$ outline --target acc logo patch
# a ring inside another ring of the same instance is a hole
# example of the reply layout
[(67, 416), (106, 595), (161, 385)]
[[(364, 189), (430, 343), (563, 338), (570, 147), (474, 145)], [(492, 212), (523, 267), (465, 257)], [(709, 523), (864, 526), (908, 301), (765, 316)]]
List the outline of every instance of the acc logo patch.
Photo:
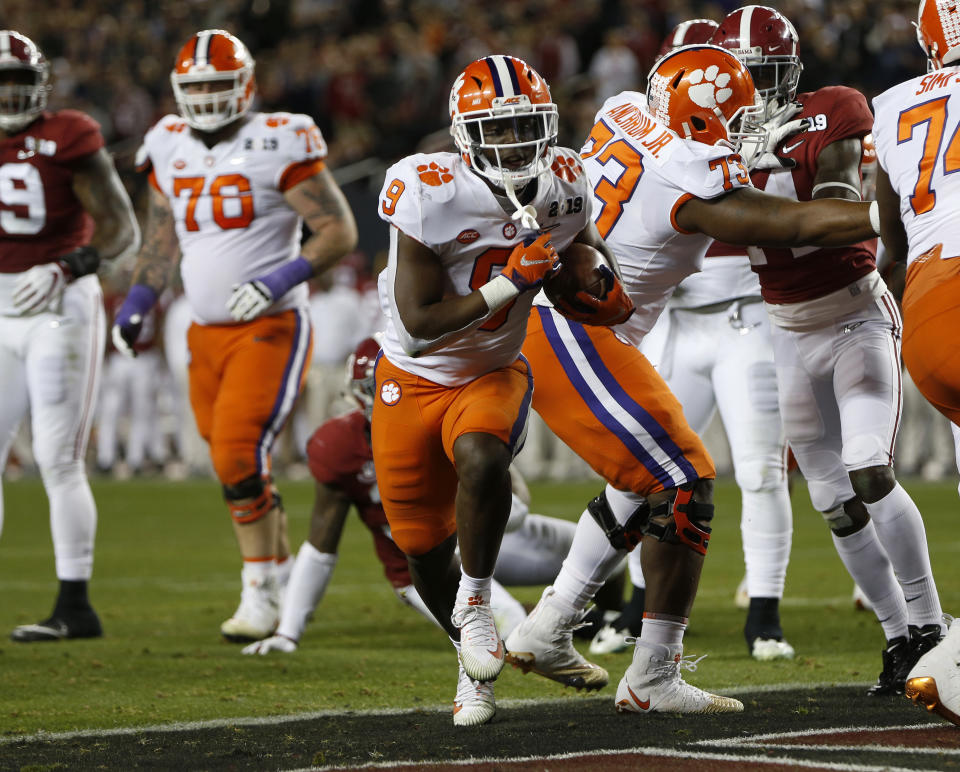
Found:
[(470, 243), (480, 238), (480, 234), (477, 230), (471, 229), (467, 229), (460, 232), (460, 233), (456, 238), (457, 241), (464, 244)]
[(394, 406), (399, 402), (401, 395), (401, 388), (398, 382), (392, 379), (388, 379), (382, 385), (380, 391), (380, 397), (382, 402), (388, 406)]
[(187, 166), (186, 161), (181, 159), (177, 159), (179, 160), (174, 161), (172, 165), (173, 165), (176, 170), (181, 170)]
[(511, 240), (515, 238), (517, 233), (517, 228), (515, 224), (511, 222), (509, 222), (504, 225), (502, 230), (503, 234), (506, 239)]

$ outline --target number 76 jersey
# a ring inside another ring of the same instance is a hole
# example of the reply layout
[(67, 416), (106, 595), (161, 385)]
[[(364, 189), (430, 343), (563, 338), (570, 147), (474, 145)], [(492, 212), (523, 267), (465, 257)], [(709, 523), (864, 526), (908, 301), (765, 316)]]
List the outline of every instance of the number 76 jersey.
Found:
[[(137, 159), (139, 169), (150, 169), (150, 183), (168, 199), (174, 215), (176, 231), (182, 255), (181, 268), (184, 289), (195, 319), (202, 324), (234, 324), (226, 308), (233, 286), (258, 277), (296, 257), (300, 246), (302, 219), (287, 203), (283, 194), (298, 183), (322, 171), (327, 148), (317, 127), (308, 116), (288, 113), (253, 113), (241, 119), (235, 132), (211, 148), (177, 115), (164, 116), (146, 135)], [(306, 305), (307, 286), (299, 285), (286, 294), (274, 307), (276, 312)]]
[(960, 169), (960, 67), (948, 67), (912, 79), (893, 87), (873, 99), (875, 118), (873, 132), (879, 165), (885, 170), (900, 201), (900, 213), (909, 241), (908, 263), (940, 243), (943, 258), (960, 256), (960, 174), (956, 174)]
[(654, 119), (647, 110), (645, 95), (627, 90), (607, 100), (597, 114), (594, 126), (580, 153), (592, 188), (594, 218), (598, 229), (620, 262), (624, 286), (637, 310), (630, 320), (616, 329), (637, 345), (652, 327), (678, 284), (689, 274), (700, 271), (711, 237), (682, 230), (675, 219), (678, 209), (691, 198), (710, 199), (752, 184), (740, 157), (727, 146), (711, 146), (682, 138)]

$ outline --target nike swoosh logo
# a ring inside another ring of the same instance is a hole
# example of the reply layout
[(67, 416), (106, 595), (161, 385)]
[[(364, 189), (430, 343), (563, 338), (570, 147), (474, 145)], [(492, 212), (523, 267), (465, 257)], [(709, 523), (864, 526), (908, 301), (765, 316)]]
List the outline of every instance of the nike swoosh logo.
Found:
[(504, 645), (501, 640), (495, 650), (488, 650), (489, 653), (498, 659), (503, 658), (504, 654)]
[(912, 597), (906, 598), (904, 600), (908, 603), (913, 602), (917, 600), (922, 597), (919, 593), (918, 595)]
[(529, 266), (548, 263), (552, 261), (547, 259), (535, 260), (527, 260), (523, 255), (520, 260), (520, 264), (523, 266)]
[(649, 698), (645, 700), (641, 700), (633, 691), (628, 685), (628, 691), (631, 697), (634, 702), (640, 709), (645, 711), (649, 709), (650, 705), (650, 701)]
[(802, 144), (806, 140), (802, 139), (791, 145), (783, 145), (781, 152), (784, 153), (790, 153)]

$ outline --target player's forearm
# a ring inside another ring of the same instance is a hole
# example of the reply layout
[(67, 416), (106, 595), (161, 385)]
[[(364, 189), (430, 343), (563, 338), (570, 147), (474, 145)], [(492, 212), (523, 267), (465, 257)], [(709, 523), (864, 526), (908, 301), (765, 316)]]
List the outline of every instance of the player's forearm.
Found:
[(150, 287), (159, 295), (165, 290), (169, 282), (175, 260), (168, 254), (160, 254), (150, 248), (147, 242), (142, 247), (132, 274), (131, 285), (140, 284)]
[(478, 290), (467, 295), (446, 298), (436, 303), (420, 306), (412, 306), (400, 311), (400, 315), (406, 334), (402, 340), (406, 353), (411, 356), (421, 356), (436, 350), (480, 325), (491, 313), (486, 301)]
[(97, 250), (101, 258), (107, 260), (115, 258), (123, 254), (135, 252), (139, 249), (141, 236), (139, 227), (132, 211), (120, 211), (114, 210), (110, 215), (97, 222), (90, 245)]
[(836, 199), (827, 199), (802, 203), (804, 210), (803, 216), (797, 218), (798, 224), (796, 240), (781, 246), (808, 246), (835, 247), (853, 244), (876, 237), (877, 233), (871, 223), (869, 214), (870, 204)]
[(358, 237), (357, 228), (352, 216), (348, 218), (330, 218), (303, 243), (301, 250), (301, 254), (311, 265), (314, 275), (320, 274), (332, 267), (344, 256), (356, 248)]

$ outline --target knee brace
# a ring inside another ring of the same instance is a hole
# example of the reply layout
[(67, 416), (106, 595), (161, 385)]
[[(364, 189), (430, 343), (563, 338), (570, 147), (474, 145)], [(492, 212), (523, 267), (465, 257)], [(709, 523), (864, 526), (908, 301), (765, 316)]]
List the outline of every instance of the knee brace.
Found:
[(854, 522), (842, 505), (834, 509), (820, 513), (832, 532), (841, 533), (848, 530), (854, 526)]
[(223, 494), (235, 522), (244, 524), (253, 522), (263, 517), (279, 504), (279, 500), (275, 493), (275, 489), (268, 479), (254, 475), (232, 485), (223, 485)]
[(694, 485), (688, 484), (678, 488), (675, 500), (661, 502), (651, 509), (648, 524), (645, 532), (661, 541), (677, 544), (682, 543), (695, 552), (705, 556), (712, 530), (708, 523), (714, 518), (714, 505), (692, 500)]
[(632, 551), (641, 541), (650, 517), (650, 505), (645, 501), (639, 505), (623, 524), (618, 523), (603, 493), (588, 503), (587, 510), (602, 530), (614, 548), (620, 550)]

